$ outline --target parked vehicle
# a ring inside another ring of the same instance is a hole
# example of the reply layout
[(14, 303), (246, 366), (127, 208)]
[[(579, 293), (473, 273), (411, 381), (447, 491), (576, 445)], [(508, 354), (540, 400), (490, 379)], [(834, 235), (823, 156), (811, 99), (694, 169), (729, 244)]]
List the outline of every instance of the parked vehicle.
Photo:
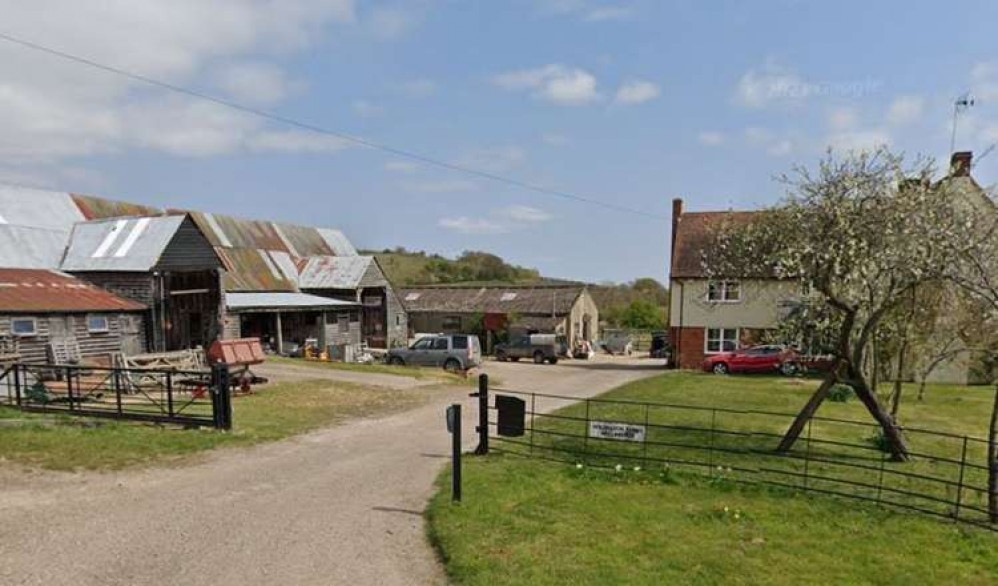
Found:
[(457, 335), (431, 335), (421, 337), (408, 348), (394, 348), (389, 351), (386, 357), (387, 364), (403, 366), (425, 366), (442, 367), (450, 372), (466, 371), (481, 365), (481, 351), (479, 339), (474, 335), (459, 334)]
[(631, 333), (626, 331), (609, 330), (604, 333), (604, 339), (601, 344), (605, 351), (612, 355), (632, 355), (634, 344), (634, 339)]
[(554, 335), (533, 334), (528, 336), (515, 336), (505, 343), (498, 344), (495, 349), (496, 359), (503, 362), (508, 361), (516, 362), (523, 358), (532, 359), (534, 363), (539, 364), (546, 362), (550, 364), (556, 364), (565, 349), (563, 343)]
[(789, 376), (797, 373), (800, 369), (799, 355), (792, 349), (777, 345), (760, 345), (734, 351), (715, 354), (707, 357), (702, 364), (703, 371), (717, 374), (740, 373), (779, 373)]
[(649, 358), (668, 358), (670, 351), (668, 335), (666, 332), (653, 332), (652, 335), (649, 353)]

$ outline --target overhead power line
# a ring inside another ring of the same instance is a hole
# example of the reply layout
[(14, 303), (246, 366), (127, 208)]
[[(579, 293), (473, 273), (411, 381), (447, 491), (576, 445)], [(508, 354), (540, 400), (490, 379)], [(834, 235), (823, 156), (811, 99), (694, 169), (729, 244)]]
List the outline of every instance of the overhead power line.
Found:
[(339, 139), (425, 164), (508, 185), (530, 191), (582, 203), (593, 205), (620, 212), (661, 220), (668, 219), (665, 215), (591, 198), (478, 169), (441, 160), (409, 150), (374, 141), (242, 104), (199, 91), (98, 62), (91, 59), (56, 49), (0, 32), (0, 40), (79, 64), (87, 66), (194, 98), (214, 103), (238, 111), (290, 126)]

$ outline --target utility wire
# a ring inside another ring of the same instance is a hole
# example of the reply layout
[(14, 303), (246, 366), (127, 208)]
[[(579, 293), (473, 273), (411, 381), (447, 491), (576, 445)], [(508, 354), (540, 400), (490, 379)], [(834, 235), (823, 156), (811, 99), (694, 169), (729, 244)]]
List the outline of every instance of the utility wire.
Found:
[(616, 211), (665, 221), (666, 216), (538, 185), (517, 179), (441, 160), (416, 152), (333, 130), (242, 104), (195, 90), (108, 65), (83, 57), (0, 32), (0, 40), (137, 81), (219, 105), (286, 125), (333, 137), (356, 144), (437, 167), (539, 193), (597, 206)]

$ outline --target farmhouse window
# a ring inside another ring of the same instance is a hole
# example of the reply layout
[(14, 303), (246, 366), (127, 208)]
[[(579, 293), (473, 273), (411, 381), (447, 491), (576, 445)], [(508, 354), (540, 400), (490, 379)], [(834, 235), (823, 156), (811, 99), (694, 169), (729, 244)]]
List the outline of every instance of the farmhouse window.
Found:
[(707, 300), (713, 302), (737, 302), (741, 300), (741, 289), (739, 281), (711, 281), (708, 285)]
[(87, 315), (87, 330), (91, 333), (107, 333), (109, 329), (108, 317), (104, 315)]
[(35, 318), (15, 318), (11, 320), (11, 332), (16, 336), (25, 337), (29, 337), (37, 335), (37, 324)]
[(733, 351), (737, 349), (738, 331), (736, 328), (707, 328), (707, 334), (705, 338), (705, 352), (708, 354)]

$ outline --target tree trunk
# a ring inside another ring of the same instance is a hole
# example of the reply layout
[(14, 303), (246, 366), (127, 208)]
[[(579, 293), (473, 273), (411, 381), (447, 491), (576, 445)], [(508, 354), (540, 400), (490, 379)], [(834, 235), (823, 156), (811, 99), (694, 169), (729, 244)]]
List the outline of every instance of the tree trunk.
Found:
[(919, 385), (917, 400), (921, 403), (924, 399), (925, 391), (926, 387), (926, 383), (927, 375), (926, 376), (922, 376)]
[(871, 414), (880, 425), (889, 444), (893, 460), (902, 462), (909, 460), (909, 453), (906, 441), (899, 427), (878, 399), (876, 395), (869, 387), (860, 370), (855, 368), (849, 368), (850, 380), (850, 385)]
[(837, 382), (839, 366), (837, 364), (836, 367), (829, 371), (822, 383), (811, 397), (808, 402), (796, 417), (777, 448), (777, 453), (785, 453), (790, 450), (798, 439), (803, 430), (805, 425), (814, 415), (827, 396), (832, 387)]
[(988, 485), (988, 504), (989, 516), (991, 523), (998, 523), (998, 446), (995, 445), (998, 440), (998, 390), (996, 390), (995, 400), (992, 413), (989, 430), (988, 457), (988, 468), (989, 472)]

